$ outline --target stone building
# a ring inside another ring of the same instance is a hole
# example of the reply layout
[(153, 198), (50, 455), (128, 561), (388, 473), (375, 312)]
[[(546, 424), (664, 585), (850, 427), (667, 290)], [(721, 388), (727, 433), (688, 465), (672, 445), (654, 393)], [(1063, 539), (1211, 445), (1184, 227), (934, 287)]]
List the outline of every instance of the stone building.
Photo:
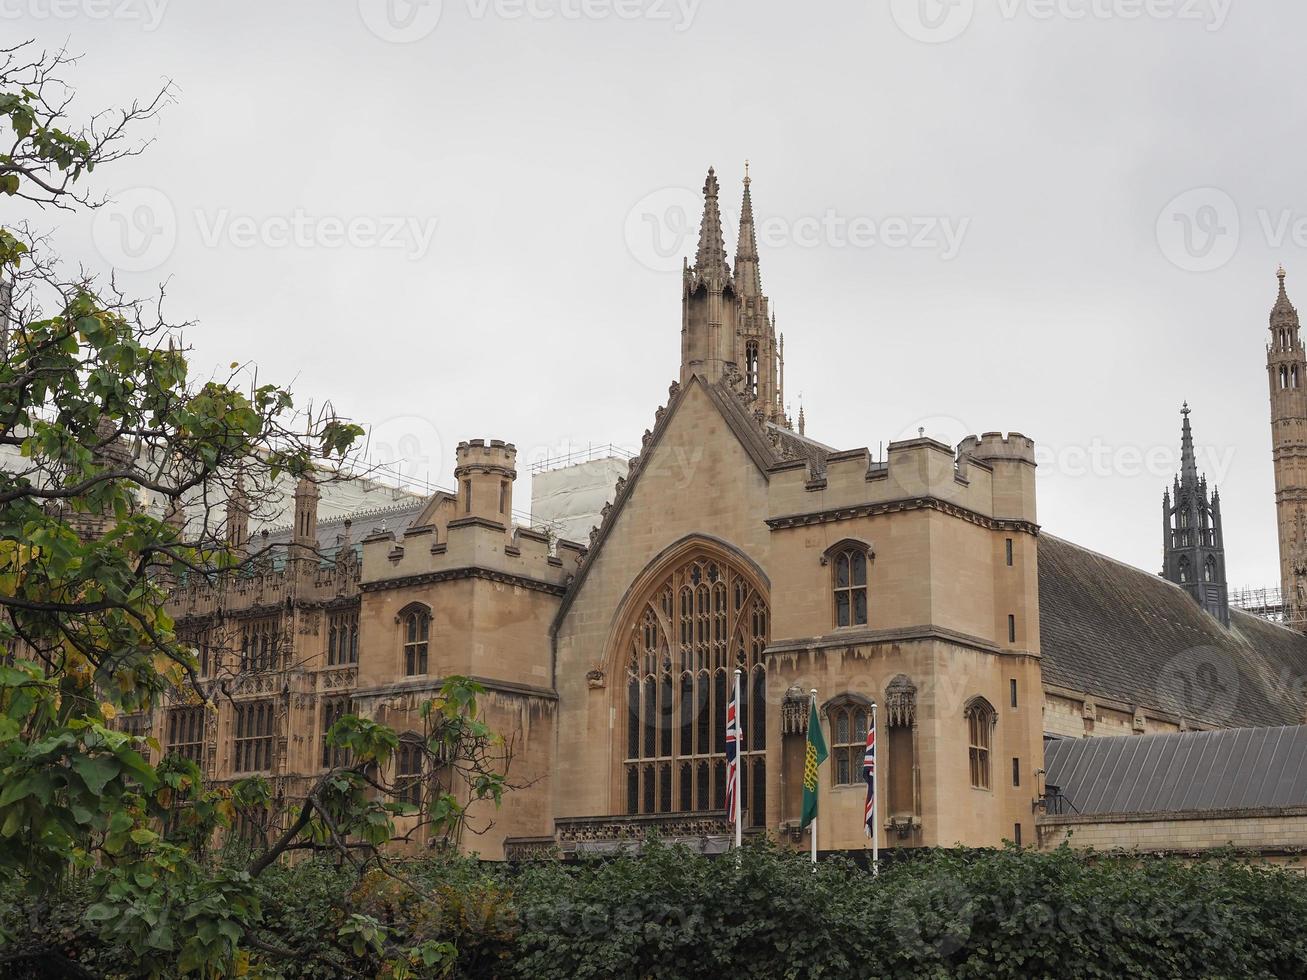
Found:
[[(257, 772), (270, 778), (284, 807), (334, 760), (323, 734), (346, 711), (417, 732), (419, 706), (448, 674), (472, 675), (487, 687), (486, 720), (512, 744), (512, 791), (499, 812), (476, 812), (464, 848), (494, 858), (615, 848), (653, 828), (710, 850), (725, 845), (725, 707), (736, 670), (742, 676), (742, 795), (746, 827), (797, 844), (807, 693), (816, 688), (831, 758), (822, 773), (819, 837), (824, 849), (863, 849), (861, 753), (873, 705), (880, 721), (881, 847), (1051, 841), (1045, 740), (1301, 724), (1304, 696), (1291, 682), (1307, 669), (1307, 638), (1227, 607), (1219, 500), (1197, 476), (1187, 413), (1183, 470), (1166, 502), (1166, 581), (1042, 532), (1037, 519), (1034, 442), (1019, 433), (983, 433), (952, 447), (925, 436), (891, 444), (881, 460), (863, 448), (835, 449), (794, 428), (784, 409), (783, 345), (762, 281), (747, 174), (734, 264), (724, 251), (717, 176), (709, 170), (698, 247), (683, 273), (680, 371), (585, 544), (513, 523), (516, 450), (504, 441), (468, 440), (457, 447), (457, 491), (320, 522), (315, 484), (300, 483), (289, 527), (233, 542), (257, 556), (254, 573), (215, 589), (182, 586), (172, 603), (181, 630), (195, 642), (216, 708), (179, 702), (129, 724), (154, 731), (166, 751), (190, 755), (219, 783)], [(1286, 376), (1284, 417), (1293, 417), (1302, 349), (1283, 287), (1277, 313)], [(422, 780), (401, 750), (394, 775)], [(1293, 454), (1277, 443), (1277, 474)]]

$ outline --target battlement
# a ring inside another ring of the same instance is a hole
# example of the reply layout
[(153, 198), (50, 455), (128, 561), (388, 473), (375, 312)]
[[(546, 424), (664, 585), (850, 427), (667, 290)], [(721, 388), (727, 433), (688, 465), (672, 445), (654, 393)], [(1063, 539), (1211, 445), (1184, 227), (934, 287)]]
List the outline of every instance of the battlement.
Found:
[(493, 470), (513, 478), (517, 477), (515, 467), (517, 451), (515, 445), (498, 439), (473, 439), (460, 442), (456, 449), (456, 462), (455, 477), (461, 477), (464, 472)]
[(987, 517), (1034, 520), (1034, 486), (1035, 444), (1021, 433), (990, 433), (965, 439), (958, 449), (926, 436), (889, 444), (884, 459), (874, 461), (866, 448), (828, 454), (824, 469), (815, 470), (809, 465), (788, 465), (773, 470), (769, 484), (770, 507), (773, 518), (831, 509), (856, 508), (924, 498), (934, 498)]
[(1011, 460), (1035, 464), (1035, 442), (1017, 431), (1005, 436), (1000, 432), (987, 432), (980, 436), (970, 435), (959, 444), (958, 453), (960, 457), (970, 457), (982, 461)]
[(513, 484), (516, 479), (516, 446), (501, 440), (473, 439), (459, 443), (456, 450), (457, 510), (459, 518), (474, 517), (499, 523), (506, 532), (511, 525)]

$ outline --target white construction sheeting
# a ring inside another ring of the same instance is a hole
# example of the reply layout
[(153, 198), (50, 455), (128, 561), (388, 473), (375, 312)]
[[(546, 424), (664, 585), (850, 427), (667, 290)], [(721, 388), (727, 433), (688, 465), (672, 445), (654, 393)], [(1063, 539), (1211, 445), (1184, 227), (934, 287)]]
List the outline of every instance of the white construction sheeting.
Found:
[(599, 525), (603, 506), (614, 498), (616, 481), (628, 473), (628, 459), (616, 456), (607, 456), (553, 469), (537, 471), (532, 475), (532, 520), (554, 528), (562, 538), (588, 545), (590, 529)]

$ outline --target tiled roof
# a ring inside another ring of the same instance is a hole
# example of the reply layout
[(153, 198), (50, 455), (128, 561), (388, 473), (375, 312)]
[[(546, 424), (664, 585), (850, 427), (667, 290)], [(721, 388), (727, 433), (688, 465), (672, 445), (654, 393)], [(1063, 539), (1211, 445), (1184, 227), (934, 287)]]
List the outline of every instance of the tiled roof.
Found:
[(1281, 727), (1129, 737), (1049, 740), (1045, 750), (1046, 785), (1056, 786), (1075, 812), (1085, 814), (1166, 813), (1200, 810), (1239, 810), (1307, 806), (1307, 727)]
[[(353, 546), (357, 549), (363, 539), (375, 531), (383, 529), (394, 532), (398, 539), (420, 515), (427, 504), (427, 499), (415, 497), (390, 506), (363, 510), (318, 522), (316, 530), (317, 549), (323, 559), (333, 558), (344, 532), (344, 521), (351, 520), (350, 536)], [(267, 541), (268, 546), (286, 546), (292, 539), (292, 526), (269, 529)], [(285, 547), (278, 547), (274, 553), (278, 562), (285, 559)], [(261, 549), (264, 543), (260, 534), (251, 543), (255, 549)]]
[(1163, 579), (1044, 533), (1039, 542), (1039, 589), (1043, 683), (1159, 711), (1204, 727), (1252, 727), (1296, 725), (1304, 720), (1303, 680), (1307, 678), (1307, 637), (1238, 610), (1232, 610), (1230, 630), (1200, 608), (1184, 590)]

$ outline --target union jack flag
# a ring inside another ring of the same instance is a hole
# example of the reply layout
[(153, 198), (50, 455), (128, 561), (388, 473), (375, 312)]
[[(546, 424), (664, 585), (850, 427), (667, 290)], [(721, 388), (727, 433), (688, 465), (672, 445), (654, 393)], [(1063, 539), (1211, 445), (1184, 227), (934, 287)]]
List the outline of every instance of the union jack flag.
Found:
[(864, 813), (864, 823), (866, 835), (870, 838), (874, 833), (875, 809), (875, 778), (876, 764), (875, 725), (873, 714), (873, 721), (868, 729), (863, 766), (863, 777), (867, 785), (867, 794)]
[(736, 795), (738, 787), (738, 771), (740, 736), (738, 721), (739, 684), (737, 680), (733, 688), (731, 699), (727, 707), (725, 741), (726, 761), (726, 806), (728, 822), (734, 823), (736, 812)]

